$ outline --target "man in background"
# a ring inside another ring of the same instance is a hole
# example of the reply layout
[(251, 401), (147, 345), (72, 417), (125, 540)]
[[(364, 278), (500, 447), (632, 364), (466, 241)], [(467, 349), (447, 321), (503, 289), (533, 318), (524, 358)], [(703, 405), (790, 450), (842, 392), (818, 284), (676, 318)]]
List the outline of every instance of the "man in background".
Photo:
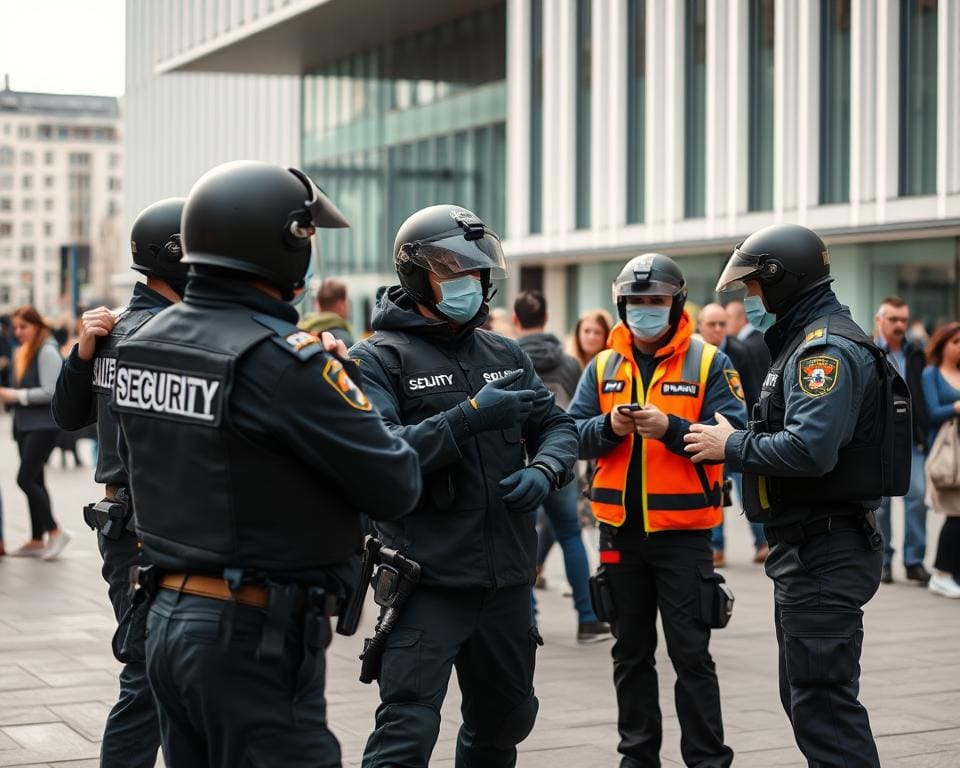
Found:
[(354, 344), (352, 328), (347, 319), (349, 315), (349, 302), (346, 284), (337, 278), (328, 278), (322, 282), (317, 292), (316, 299), (317, 311), (308, 315), (301, 320), (299, 327), (303, 330), (318, 336), (325, 331), (330, 332), (336, 340), (343, 341), (347, 349)]

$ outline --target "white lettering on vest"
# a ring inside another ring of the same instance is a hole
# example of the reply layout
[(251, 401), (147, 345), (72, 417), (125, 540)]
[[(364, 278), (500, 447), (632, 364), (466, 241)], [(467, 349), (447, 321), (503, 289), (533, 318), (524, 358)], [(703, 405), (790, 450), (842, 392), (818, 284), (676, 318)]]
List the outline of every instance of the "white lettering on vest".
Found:
[(503, 371), (483, 372), (483, 378), (485, 383), (489, 383), (503, 378), (518, 371), (522, 371), (522, 369), (508, 369)]
[(106, 389), (112, 389), (114, 381), (116, 369), (116, 358), (110, 357), (96, 357), (93, 362), (93, 371), (92, 386)]
[(453, 374), (435, 374), (435, 375), (419, 377), (412, 377), (408, 379), (408, 386), (411, 391), (415, 391), (429, 389), (433, 389), (438, 387), (449, 386), (453, 384)]
[(221, 384), (219, 380), (200, 376), (124, 366), (116, 368), (114, 396), (116, 405), (122, 408), (166, 414), (198, 421), (213, 421), (217, 418), (216, 397)]

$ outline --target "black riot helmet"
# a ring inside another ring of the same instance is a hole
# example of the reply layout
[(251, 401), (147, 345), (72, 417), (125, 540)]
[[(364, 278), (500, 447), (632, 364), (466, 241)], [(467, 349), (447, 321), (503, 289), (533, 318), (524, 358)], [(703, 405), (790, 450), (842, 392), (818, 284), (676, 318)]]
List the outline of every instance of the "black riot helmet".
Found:
[(612, 288), (613, 300), (616, 305), (621, 320), (626, 324), (626, 309), (627, 299), (632, 296), (651, 295), (667, 295), (673, 297), (669, 317), (670, 328), (675, 331), (681, 317), (688, 294), (687, 285), (682, 273), (672, 258), (661, 253), (646, 253), (635, 257), (628, 262), (614, 280)]
[(445, 204), (424, 208), (408, 217), (398, 230), (394, 246), (395, 267), (403, 290), (413, 299), (441, 316), (445, 316), (437, 307), (427, 273), (432, 272), (443, 280), (474, 271), (480, 270), (484, 301), (488, 303), (496, 291), (491, 289), (491, 280), (506, 277), (505, 261), (498, 235), (470, 211), (455, 205)]
[(187, 198), (182, 217), (182, 241), (185, 254), (184, 261), (201, 273), (210, 268), (262, 279), (279, 289), (287, 301), (302, 284), (310, 262), (312, 237), (315, 228), (333, 228), (350, 226), (343, 215), (317, 186), (300, 170), (255, 161), (236, 161), (223, 164), (210, 170), (195, 183)]
[(181, 216), (186, 198), (167, 198), (156, 202), (141, 211), (134, 222), (131, 232), (132, 269), (146, 275), (164, 280), (178, 295), (183, 296), (187, 278), (187, 265), (183, 262), (180, 238)]
[(754, 232), (735, 249), (718, 281), (716, 292), (721, 292), (744, 289), (746, 281), (755, 280), (760, 284), (764, 303), (769, 312), (779, 316), (796, 302), (798, 298), (814, 288), (831, 282), (828, 250), (818, 235), (808, 228), (791, 224), (769, 226)]

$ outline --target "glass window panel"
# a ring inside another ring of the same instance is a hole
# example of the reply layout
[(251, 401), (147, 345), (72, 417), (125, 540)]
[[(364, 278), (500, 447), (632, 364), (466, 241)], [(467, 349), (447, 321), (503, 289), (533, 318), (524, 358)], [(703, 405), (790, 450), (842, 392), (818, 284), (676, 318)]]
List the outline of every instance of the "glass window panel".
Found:
[(774, 14), (775, 0), (751, 0), (749, 19), (749, 90), (748, 94), (749, 136), (748, 175), (748, 208), (752, 211), (771, 210), (773, 206), (774, 85)]
[(850, 32), (851, 0), (821, 0), (820, 97), (820, 161), (819, 184), (820, 202), (824, 204), (847, 202), (849, 198), (850, 146)]
[(529, 174), (530, 180), (529, 221), (529, 232), (539, 234), (542, 230), (543, 137), (543, 37), (542, 20), (543, 0), (531, 0), (530, 79), (530, 138)]
[(706, 126), (706, 0), (687, 0), (685, 26), (685, 214), (686, 218), (699, 218), (705, 216)]
[(644, 217), (645, 149), (645, 91), (646, 35), (645, 0), (628, 0), (627, 57), (627, 164), (627, 223), (641, 223)]
[(591, 22), (592, 0), (577, 0), (577, 31), (576, 98), (576, 199), (575, 224), (577, 229), (588, 228), (590, 224), (591, 186), (591, 99), (592, 81)]
[(937, 97), (938, 0), (900, 0), (900, 92), (899, 195), (931, 194), (936, 192)]

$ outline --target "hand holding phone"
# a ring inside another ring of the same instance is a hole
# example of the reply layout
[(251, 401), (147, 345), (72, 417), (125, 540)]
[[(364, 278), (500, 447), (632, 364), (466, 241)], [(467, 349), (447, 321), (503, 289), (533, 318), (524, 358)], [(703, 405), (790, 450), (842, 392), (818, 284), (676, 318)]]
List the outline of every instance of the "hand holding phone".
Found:
[(625, 415), (629, 415), (634, 412), (642, 410), (642, 406), (636, 403), (632, 403), (618, 406), (617, 410), (621, 413)]

